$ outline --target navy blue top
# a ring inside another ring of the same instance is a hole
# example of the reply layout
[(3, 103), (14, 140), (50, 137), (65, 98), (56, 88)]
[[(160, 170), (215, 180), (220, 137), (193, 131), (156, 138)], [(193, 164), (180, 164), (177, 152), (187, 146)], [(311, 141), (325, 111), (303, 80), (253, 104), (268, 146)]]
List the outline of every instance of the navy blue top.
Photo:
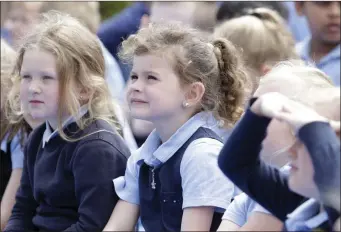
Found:
[[(229, 139), (222, 150), (218, 160), (219, 166), (226, 176), (244, 192), (282, 221), (286, 220), (287, 214), (291, 212), (305, 200), (305, 198), (291, 191), (288, 186), (288, 177), (284, 175), (277, 169), (267, 164), (261, 160), (259, 155), (262, 147), (262, 142), (266, 136), (266, 131), (271, 119), (266, 117), (262, 117), (255, 114), (248, 108), (245, 114), (232, 133)], [(336, 145), (332, 146), (337, 138), (335, 134), (330, 132), (331, 128), (324, 123), (320, 122), (314, 122), (302, 127), (299, 131), (299, 137), (306, 146), (312, 158), (315, 172), (321, 176), (320, 170), (325, 169), (326, 165), (316, 164), (323, 161), (317, 156), (340, 157), (340, 142)], [(315, 177), (315, 181), (325, 181), (322, 179)], [(251, 100), (251, 105), (257, 98)], [(321, 184), (317, 183), (318, 187)]]
[[(12, 214), (6, 227), (5, 231), (26, 231), (30, 230), (51, 231), (102, 231), (108, 220), (118, 200), (113, 187), (112, 179), (124, 175), (127, 159), (130, 154), (129, 150), (122, 139), (109, 124), (100, 120), (92, 122), (85, 130), (79, 131), (76, 123), (69, 124), (64, 130), (68, 135), (77, 138), (89, 135), (76, 142), (67, 142), (58, 135), (52, 138), (42, 148), (42, 138), (47, 124), (42, 125), (31, 133), (24, 152), (25, 158), (21, 184), (16, 196), (16, 202)], [(100, 130), (107, 130), (90, 134)]]
[(128, 37), (128, 36), (137, 32), (140, 26), (140, 22), (141, 18), (144, 14), (149, 14), (149, 10), (143, 2), (136, 2), (131, 5), (118, 14), (106, 20), (101, 24), (97, 33), (98, 36), (104, 45), (113, 56), (117, 59), (117, 50), (122, 41)]

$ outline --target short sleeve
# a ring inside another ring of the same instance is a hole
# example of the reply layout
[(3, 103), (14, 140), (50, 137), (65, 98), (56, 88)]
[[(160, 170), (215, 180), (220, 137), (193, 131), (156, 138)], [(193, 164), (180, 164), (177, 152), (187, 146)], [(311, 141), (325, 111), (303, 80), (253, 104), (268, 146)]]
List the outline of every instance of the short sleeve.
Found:
[(17, 135), (12, 139), (10, 149), (11, 149), (11, 153), (12, 169), (23, 168), (24, 156), (23, 148), (20, 143), (19, 136)]
[(271, 214), (271, 213), (260, 205), (256, 203), (253, 210), (251, 211), (254, 212), (259, 212), (267, 214)]
[(125, 175), (117, 178), (113, 180), (114, 185), (116, 193), (119, 197), (121, 199), (130, 203), (139, 205), (139, 196), (138, 175), (138, 164), (137, 166), (138, 154), (139, 150), (138, 150), (132, 154), (129, 158), (127, 163), (127, 167), (125, 173)]
[(202, 138), (194, 141), (189, 145), (184, 154), (180, 167), (180, 171), (182, 179), (183, 197), (183, 208), (205, 206), (213, 206), (222, 209), (226, 209), (230, 203), (234, 193), (234, 185), (221, 171), (218, 166), (217, 159), (223, 144), (215, 139), (206, 138)]
[(247, 199), (247, 195), (243, 194), (239, 194), (241, 195), (236, 196), (233, 201), (228, 207), (225, 212), (222, 219), (224, 220), (228, 220), (236, 224), (241, 227), (246, 223), (247, 219), (248, 212)]

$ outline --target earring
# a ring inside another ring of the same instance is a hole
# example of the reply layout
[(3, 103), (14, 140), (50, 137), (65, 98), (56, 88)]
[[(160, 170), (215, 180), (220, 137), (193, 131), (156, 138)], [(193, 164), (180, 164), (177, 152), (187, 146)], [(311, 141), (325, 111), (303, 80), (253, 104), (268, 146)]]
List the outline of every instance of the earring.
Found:
[(184, 101), (183, 103), (183, 107), (186, 108), (189, 106), (189, 103)]

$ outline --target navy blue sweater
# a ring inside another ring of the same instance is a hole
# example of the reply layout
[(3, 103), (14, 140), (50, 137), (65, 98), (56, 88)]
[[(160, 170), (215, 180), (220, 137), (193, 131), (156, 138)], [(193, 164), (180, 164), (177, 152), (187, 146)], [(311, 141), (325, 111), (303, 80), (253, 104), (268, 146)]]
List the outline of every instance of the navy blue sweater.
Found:
[[(102, 231), (108, 220), (118, 200), (118, 196), (115, 193), (112, 180), (124, 175), (127, 161), (130, 153), (123, 140), (108, 123), (98, 120), (93, 122), (84, 130), (80, 131), (75, 123), (70, 124), (64, 131), (74, 138), (79, 138), (85, 135), (89, 135), (76, 142), (67, 142), (58, 135), (54, 137), (42, 148), (42, 139), (46, 126), (44, 124), (32, 132), (25, 148), (25, 159), (21, 184), (16, 196), (16, 202), (12, 214), (6, 227), (5, 231), (30, 231), (34, 230), (45, 231)], [(91, 135), (89, 133), (105, 129), (113, 133), (98, 132)]]
[[(286, 216), (299, 206), (306, 198), (291, 191), (288, 186), (288, 177), (275, 168), (262, 161), (259, 156), (262, 146), (262, 142), (266, 136), (266, 131), (271, 119), (264, 117), (257, 116), (248, 108), (243, 117), (234, 130), (222, 150), (218, 160), (219, 166), (226, 176), (237, 185), (240, 189), (282, 221), (286, 221)], [(318, 165), (316, 161), (318, 156), (329, 154), (328, 156), (340, 156), (340, 143), (336, 146), (329, 146), (334, 143), (336, 138), (335, 133), (332, 135), (330, 126), (326, 126), (326, 123), (310, 123), (300, 129), (299, 136), (301, 140), (306, 146), (309, 151), (313, 161), (314, 167), (318, 167), (325, 169), (326, 166)], [(329, 214), (330, 210), (326, 210), (331, 220), (335, 220), (335, 215)], [(255, 99), (251, 99), (251, 106)], [(317, 144), (316, 141), (322, 141)], [(320, 170), (317, 168), (316, 173)]]

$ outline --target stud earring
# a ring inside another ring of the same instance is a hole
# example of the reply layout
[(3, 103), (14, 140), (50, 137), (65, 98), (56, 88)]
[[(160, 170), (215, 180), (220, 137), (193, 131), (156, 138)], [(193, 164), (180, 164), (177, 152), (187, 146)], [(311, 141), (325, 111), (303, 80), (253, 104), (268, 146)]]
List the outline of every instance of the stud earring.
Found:
[(183, 102), (183, 107), (187, 108), (189, 105), (189, 103), (187, 102)]

